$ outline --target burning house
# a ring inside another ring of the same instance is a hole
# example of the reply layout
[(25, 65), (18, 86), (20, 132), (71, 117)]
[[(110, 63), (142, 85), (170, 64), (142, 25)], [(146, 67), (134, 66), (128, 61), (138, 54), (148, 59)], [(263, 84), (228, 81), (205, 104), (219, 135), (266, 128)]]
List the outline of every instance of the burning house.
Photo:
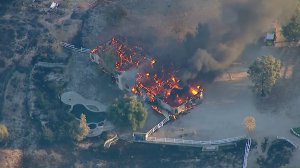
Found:
[(152, 108), (154, 110), (161, 113), (162, 110), (168, 111), (172, 115), (177, 115), (192, 108), (194, 106), (199, 104), (203, 97), (203, 90), (200, 85), (189, 85), (185, 84), (178, 79), (173, 71), (166, 71), (156, 65), (156, 60), (148, 58), (142, 55), (142, 50), (136, 46), (132, 48), (127, 45), (121, 40), (114, 37), (109, 42), (99, 46), (91, 51), (90, 57), (92, 61), (100, 65), (104, 71), (112, 75), (121, 90), (127, 90), (142, 98), (143, 100), (148, 101)]
[(110, 74), (115, 81), (118, 85), (121, 90), (130, 90), (131, 86), (134, 84), (137, 73), (139, 68), (143, 63), (147, 61), (146, 57), (142, 56), (142, 51), (139, 47), (130, 48), (126, 43), (124, 39), (113, 37), (110, 41), (91, 50), (90, 57), (91, 61), (96, 63), (101, 66), (102, 70), (107, 73)]
[(131, 89), (134, 94), (140, 95), (151, 104), (152, 109), (160, 113), (163, 109), (167, 111), (173, 115), (177, 115), (190, 109), (194, 106), (199, 104), (203, 98), (203, 89), (198, 85), (194, 86), (190, 86), (184, 85), (184, 83), (179, 80), (173, 73), (169, 72), (168, 73), (163, 70), (162, 69), (161, 74), (146, 72), (139, 72), (137, 76), (135, 85)]
[(173, 89), (170, 95), (166, 99), (160, 100), (160, 105), (165, 109), (169, 111), (173, 114), (179, 114), (188, 110), (201, 103), (201, 102), (203, 98), (203, 89), (201, 89), (199, 85), (194, 88), (185, 86), (181, 89), (176, 89), (178, 88)]

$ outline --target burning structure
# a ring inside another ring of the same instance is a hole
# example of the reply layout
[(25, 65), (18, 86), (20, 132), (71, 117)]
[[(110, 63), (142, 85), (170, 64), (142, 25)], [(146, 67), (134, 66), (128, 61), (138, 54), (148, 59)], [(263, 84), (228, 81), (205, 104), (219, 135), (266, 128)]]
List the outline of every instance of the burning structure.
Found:
[(102, 70), (107, 73), (110, 74), (115, 81), (118, 85), (121, 90), (126, 90), (130, 91), (132, 85), (134, 85), (137, 74), (141, 67), (151, 61), (144, 56), (143, 57), (143, 52), (141, 48), (137, 47), (129, 47), (126, 43), (125, 39), (118, 37), (113, 37), (111, 40), (91, 50), (90, 57), (91, 61), (96, 63), (101, 66)]
[(160, 109), (166, 110), (172, 114), (176, 115), (181, 113), (190, 109), (194, 106), (200, 103), (203, 97), (203, 90), (199, 85), (191, 86), (187, 86), (176, 77), (174, 73), (170, 72), (165, 72), (163, 69), (160, 74), (156, 73), (146, 72), (138, 72), (135, 84), (131, 89), (131, 91), (138, 95), (141, 95), (144, 99), (149, 101), (153, 110), (160, 112)]
[(123, 39), (118, 39), (120, 38), (113, 37), (110, 41), (91, 50), (90, 57), (92, 62), (94, 62), (98, 64), (102, 67), (105, 72), (114, 74), (118, 73), (119, 74), (123, 72), (127, 71), (133, 68), (138, 68), (146, 59), (146, 57), (143, 57), (141, 48), (136, 47), (132, 48), (126, 45)]
[(150, 104), (153, 110), (162, 113), (162, 110), (168, 111), (170, 115), (175, 116), (192, 108), (200, 103), (203, 98), (203, 90), (199, 84), (190, 85), (186, 84), (179, 80), (173, 71), (167, 71), (162, 68), (159, 68), (156, 64), (156, 60), (152, 58), (148, 58), (144, 56), (141, 48), (137, 47), (129, 47), (123, 39), (114, 37), (110, 41), (91, 50), (90, 57), (92, 61), (100, 65), (104, 71), (112, 75), (121, 90), (126, 90), (137, 95)]

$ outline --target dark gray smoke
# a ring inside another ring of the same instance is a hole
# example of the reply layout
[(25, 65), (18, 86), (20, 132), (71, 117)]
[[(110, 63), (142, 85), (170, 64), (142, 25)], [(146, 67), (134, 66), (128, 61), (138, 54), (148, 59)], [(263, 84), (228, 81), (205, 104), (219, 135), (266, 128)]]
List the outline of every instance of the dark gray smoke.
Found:
[(230, 65), (240, 56), (246, 45), (253, 42), (257, 39), (262, 36), (263, 33), (271, 29), (273, 23), (277, 20), (285, 21), (290, 16), (294, 8), (292, 5), (297, 1), (265, 0), (230, 0), (222, 3), (220, 10), (220, 15), (216, 18), (205, 23), (208, 27), (210, 36), (207, 40), (207, 45), (204, 47), (199, 47), (191, 57), (188, 62), (193, 65), (192, 70), (201, 71), (213, 71), (222, 70)]
[(276, 21), (283, 23), (291, 16), (295, 9), (298, 0), (153, 0), (149, 1), (133, 0), (124, 5), (127, 12), (127, 16), (120, 25), (110, 30), (113, 33), (117, 32), (122, 35), (136, 39), (150, 53), (155, 55), (166, 66), (171, 64), (179, 68), (184, 71), (183, 75), (186, 79), (195, 78), (200, 74), (223, 70), (232, 64), (241, 54), (246, 46), (259, 38), (266, 32), (272, 29), (272, 24)]

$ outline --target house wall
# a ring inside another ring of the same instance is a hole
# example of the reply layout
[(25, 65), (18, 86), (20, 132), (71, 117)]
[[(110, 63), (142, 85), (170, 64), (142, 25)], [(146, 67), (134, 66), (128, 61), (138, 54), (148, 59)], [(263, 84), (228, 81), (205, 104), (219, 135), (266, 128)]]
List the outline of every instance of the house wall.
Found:
[[(96, 54), (90, 54), (90, 56), (89, 56), (92, 62), (93, 62), (101, 66), (101, 68), (103, 68), (102, 70), (106, 73), (111, 74), (115, 74), (116, 72), (107, 67), (108, 66), (104, 63), (103, 59), (98, 55)], [(115, 76), (116, 78), (116, 75)]]
[(201, 91), (201, 94), (197, 97), (196, 97), (192, 100), (186, 104), (184, 104), (178, 107), (173, 107), (166, 103), (160, 99), (158, 99), (158, 100), (160, 107), (174, 114), (178, 114), (186, 110), (186, 108), (190, 106), (190, 105), (194, 106), (199, 104), (201, 103), (203, 99), (203, 95)]
[(100, 57), (96, 54), (90, 54), (90, 56), (89, 56), (92, 62), (96, 63), (97, 64), (101, 64), (102, 61)]
[(198, 97), (192, 100), (192, 105), (197, 105), (201, 103), (203, 99), (203, 93), (201, 92)]
[(182, 105), (178, 107), (171, 107), (170, 105), (159, 99), (158, 101), (161, 107), (162, 108), (174, 114), (178, 114), (183, 111), (184, 111), (186, 107), (185, 104)]

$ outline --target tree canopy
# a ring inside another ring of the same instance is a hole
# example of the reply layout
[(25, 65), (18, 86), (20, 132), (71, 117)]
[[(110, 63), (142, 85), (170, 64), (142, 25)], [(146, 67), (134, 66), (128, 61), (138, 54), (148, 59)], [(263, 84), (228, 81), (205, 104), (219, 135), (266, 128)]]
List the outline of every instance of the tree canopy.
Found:
[(56, 141), (71, 141), (69, 140), (82, 141), (87, 136), (89, 132), (89, 128), (87, 124), (86, 117), (84, 114), (81, 114), (79, 122), (72, 114), (65, 112), (63, 113), (58, 113), (56, 117), (55, 115), (49, 118), (53, 120), (50, 120), (48, 126), (44, 127), (43, 130), (43, 137), (46, 142), (52, 143)]
[(74, 140), (78, 141), (82, 141), (89, 133), (89, 127), (87, 125), (86, 118), (85, 114), (82, 113), (80, 117), (80, 123), (76, 122), (75, 120), (70, 124), (71, 126), (70, 130), (70, 134)]
[(5, 139), (9, 136), (8, 130), (6, 126), (2, 124), (0, 124), (0, 141), (1, 141)]
[(128, 97), (124, 97), (123, 99), (119, 100), (118, 99), (110, 106), (108, 116), (111, 121), (116, 125), (120, 127), (126, 127), (130, 126), (134, 132), (136, 130), (139, 128), (143, 128), (144, 125), (148, 115), (148, 111), (145, 108), (142, 102), (141, 102), (134, 96), (130, 96)]
[(289, 23), (286, 25), (282, 27), (282, 33), (284, 37), (288, 40), (292, 41), (299, 40), (300, 38), (300, 15), (299, 10), (291, 19)]
[(249, 68), (248, 72), (248, 76), (252, 81), (254, 84), (254, 90), (258, 95), (265, 96), (271, 92), (271, 90), (276, 83), (280, 76), (281, 62), (280, 60), (275, 58), (272, 56), (261, 56), (263, 57), (258, 57), (254, 62)]

